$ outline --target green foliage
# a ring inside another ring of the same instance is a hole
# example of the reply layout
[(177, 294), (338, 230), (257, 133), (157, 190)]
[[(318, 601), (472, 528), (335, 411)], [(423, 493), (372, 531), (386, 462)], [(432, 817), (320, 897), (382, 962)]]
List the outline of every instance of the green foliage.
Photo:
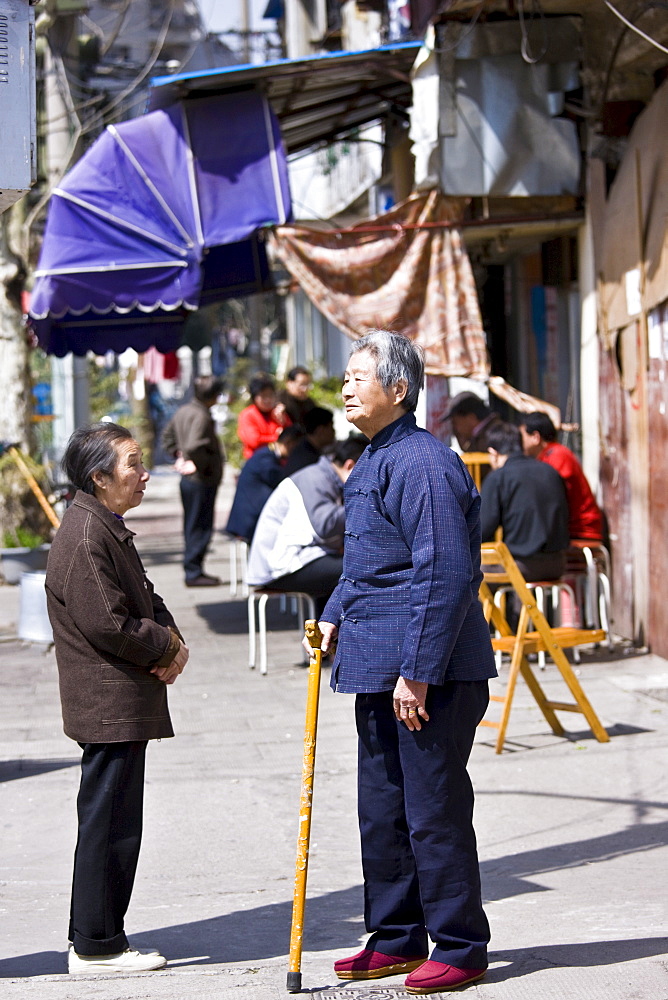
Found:
[(88, 366), (89, 374), (89, 401), (91, 422), (96, 422), (106, 415), (112, 415), (115, 421), (123, 426), (130, 426), (129, 415), (118, 412), (119, 394), (119, 373), (115, 371), (108, 372), (103, 367), (99, 367), (95, 361), (91, 359)]
[(239, 412), (249, 404), (250, 400), (247, 389), (248, 382), (256, 367), (253, 361), (249, 358), (239, 357), (225, 375), (226, 388), (228, 393), (228, 416), (222, 432), (221, 437), (228, 463), (235, 468), (239, 469), (243, 463), (243, 449), (237, 435), (237, 419)]
[[(2, 527), (0, 535), (4, 540), (4, 547), (34, 547), (51, 539), (51, 525), (11, 455), (7, 453), (0, 457), (0, 523)], [(26, 453), (21, 454), (30, 472), (40, 485), (45, 493), (49, 492), (47, 472), (44, 466), (38, 464)]]
[(5, 532), (3, 538), (3, 548), (9, 548), (22, 547), (35, 548), (41, 545), (45, 542), (45, 537), (27, 528), (18, 527), (14, 530)]
[(342, 382), (341, 377), (337, 376), (329, 376), (321, 379), (313, 380), (313, 387), (311, 392), (311, 396), (318, 405), (333, 409), (340, 409), (342, 405), (342, 398), (341, 394)]

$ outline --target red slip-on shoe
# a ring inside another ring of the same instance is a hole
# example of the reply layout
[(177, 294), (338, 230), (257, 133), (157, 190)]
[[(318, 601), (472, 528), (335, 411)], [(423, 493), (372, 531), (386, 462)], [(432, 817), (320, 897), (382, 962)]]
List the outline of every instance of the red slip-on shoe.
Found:
[(338, 960), (334, 964), (334, 970), (338, 978), (342, 979), (357, 980), (375, 979), (395, 975), (408, 973), (419, 968), (425, 961), (425, 957), (407, 958), (387, 955), (368, 949), (364, 949), (355, 955)]
[(457, 988), (480, 979), (484, 976), (486, 969), (479, 970), (471, 969), (460, 969), (450, 965), (428, 960), (408, 976), (405, 981), (405, 989), (412, 994), (428, 994)]

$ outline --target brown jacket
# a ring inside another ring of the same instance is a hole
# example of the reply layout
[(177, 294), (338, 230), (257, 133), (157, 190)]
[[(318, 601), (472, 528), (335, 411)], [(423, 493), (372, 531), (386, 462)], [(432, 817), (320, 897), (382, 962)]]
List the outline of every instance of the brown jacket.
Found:
[(204, 403), (194, 399), (179, 408), (164, 429), (162, 436), (163, 447), (174, 457), (179, 451), (184, 458), (193, 461), (197, 471), (188, 477), (207, 486), (218, 486), (222, 478), (224, 457), (221, 446), (216, 434), (215, 425), (209, 409)]
[(64, 515), (51, 547), (47, 566), (46, 587), (48, 610), (53, 629), (65, 734), (81, 743), (100, 743), (145, 740), (174, 735), (168, 711), (166, 685), (149, 672), (154, 665), (168, 666), (178, 650), (177, 632), (173, 618), (147, 578), (133, 542), (134, 533), (96, 498), (80, 491)]

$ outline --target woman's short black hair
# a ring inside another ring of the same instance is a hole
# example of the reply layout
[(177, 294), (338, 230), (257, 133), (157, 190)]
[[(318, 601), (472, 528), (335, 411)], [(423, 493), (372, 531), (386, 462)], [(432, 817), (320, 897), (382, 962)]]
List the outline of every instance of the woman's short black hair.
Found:
[(502, 421), (500, 421), (491, 427), (487, 433), (487, 447), (493, 449), (501, 455), (508, 455), (522, 453), (522, 441), (519, 429), (513, 425)]
[(283, 429), (277, 439), (278, 443), (285, 444), (300, 442), (304, 438), (305, 434), (304, 428), (298, 424), (293, 424)]
[(334, 419), (334, 415), (332, 411), (323, 407), (316, 406), (305, 414), (302, 423), (306, 434), (312, 434), (319, 428), (333, 424)]
[(348, 438), (344, 440), (336, 442), (332, 455), (332, 461), (339, 466), (343, 466), (346, 461), (351, 459), (355, 462), (357, 462), (369, 443), (369, 439), (363, 435), (350, 434)]
[(547, 414), (537, 411), (522, 416), (519, 426), (524, 426), (528, 434), (533, 434), (537, 432), (544, 441), (549, 442), (557, 441), (557, 430)]
[(213, 399), (215, 399), (223, 393), (225, 386), (224, 380), (220, 377), (212, 376), (202, 376), (195, 379), (193, 385), (194, 397), (199, 401), (206, 403)]
[(70, 437), (62, 461), (62, 467), (69, 482), (78, 489), (95, 496), (95, 485), (92, 478), (93, 473), (100, 471), (110, 475), (114, 472), (117, 462), (116, 441), (133, 438), (132, 433), (126, 428), (111, 422), (102, 422), (78, 428)]
[(248, 391), (251, 398), (253, 400), (264, 391), (268, 389), (275, 391), (275, 383), (272, 377), (263, 373), (259, 373), (249, 381)]
[(287, 373), (286, 377), (286, 381), (294, 381), (298, 375), (306, 375), (310, 380), (311, 376), (310, 370), (301, 365), (297, 365), (290, 369)]

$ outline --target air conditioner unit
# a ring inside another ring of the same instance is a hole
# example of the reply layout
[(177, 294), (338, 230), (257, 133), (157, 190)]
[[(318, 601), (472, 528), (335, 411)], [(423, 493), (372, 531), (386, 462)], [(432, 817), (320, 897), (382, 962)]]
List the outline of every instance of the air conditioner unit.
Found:
[(0, 157), (0, 212), (4, 211), (27, 192), (36, 179), (36, 123), (35, 78), (34, 13), (28, 0), (0, 0), (0, 139), (2, 150)]

